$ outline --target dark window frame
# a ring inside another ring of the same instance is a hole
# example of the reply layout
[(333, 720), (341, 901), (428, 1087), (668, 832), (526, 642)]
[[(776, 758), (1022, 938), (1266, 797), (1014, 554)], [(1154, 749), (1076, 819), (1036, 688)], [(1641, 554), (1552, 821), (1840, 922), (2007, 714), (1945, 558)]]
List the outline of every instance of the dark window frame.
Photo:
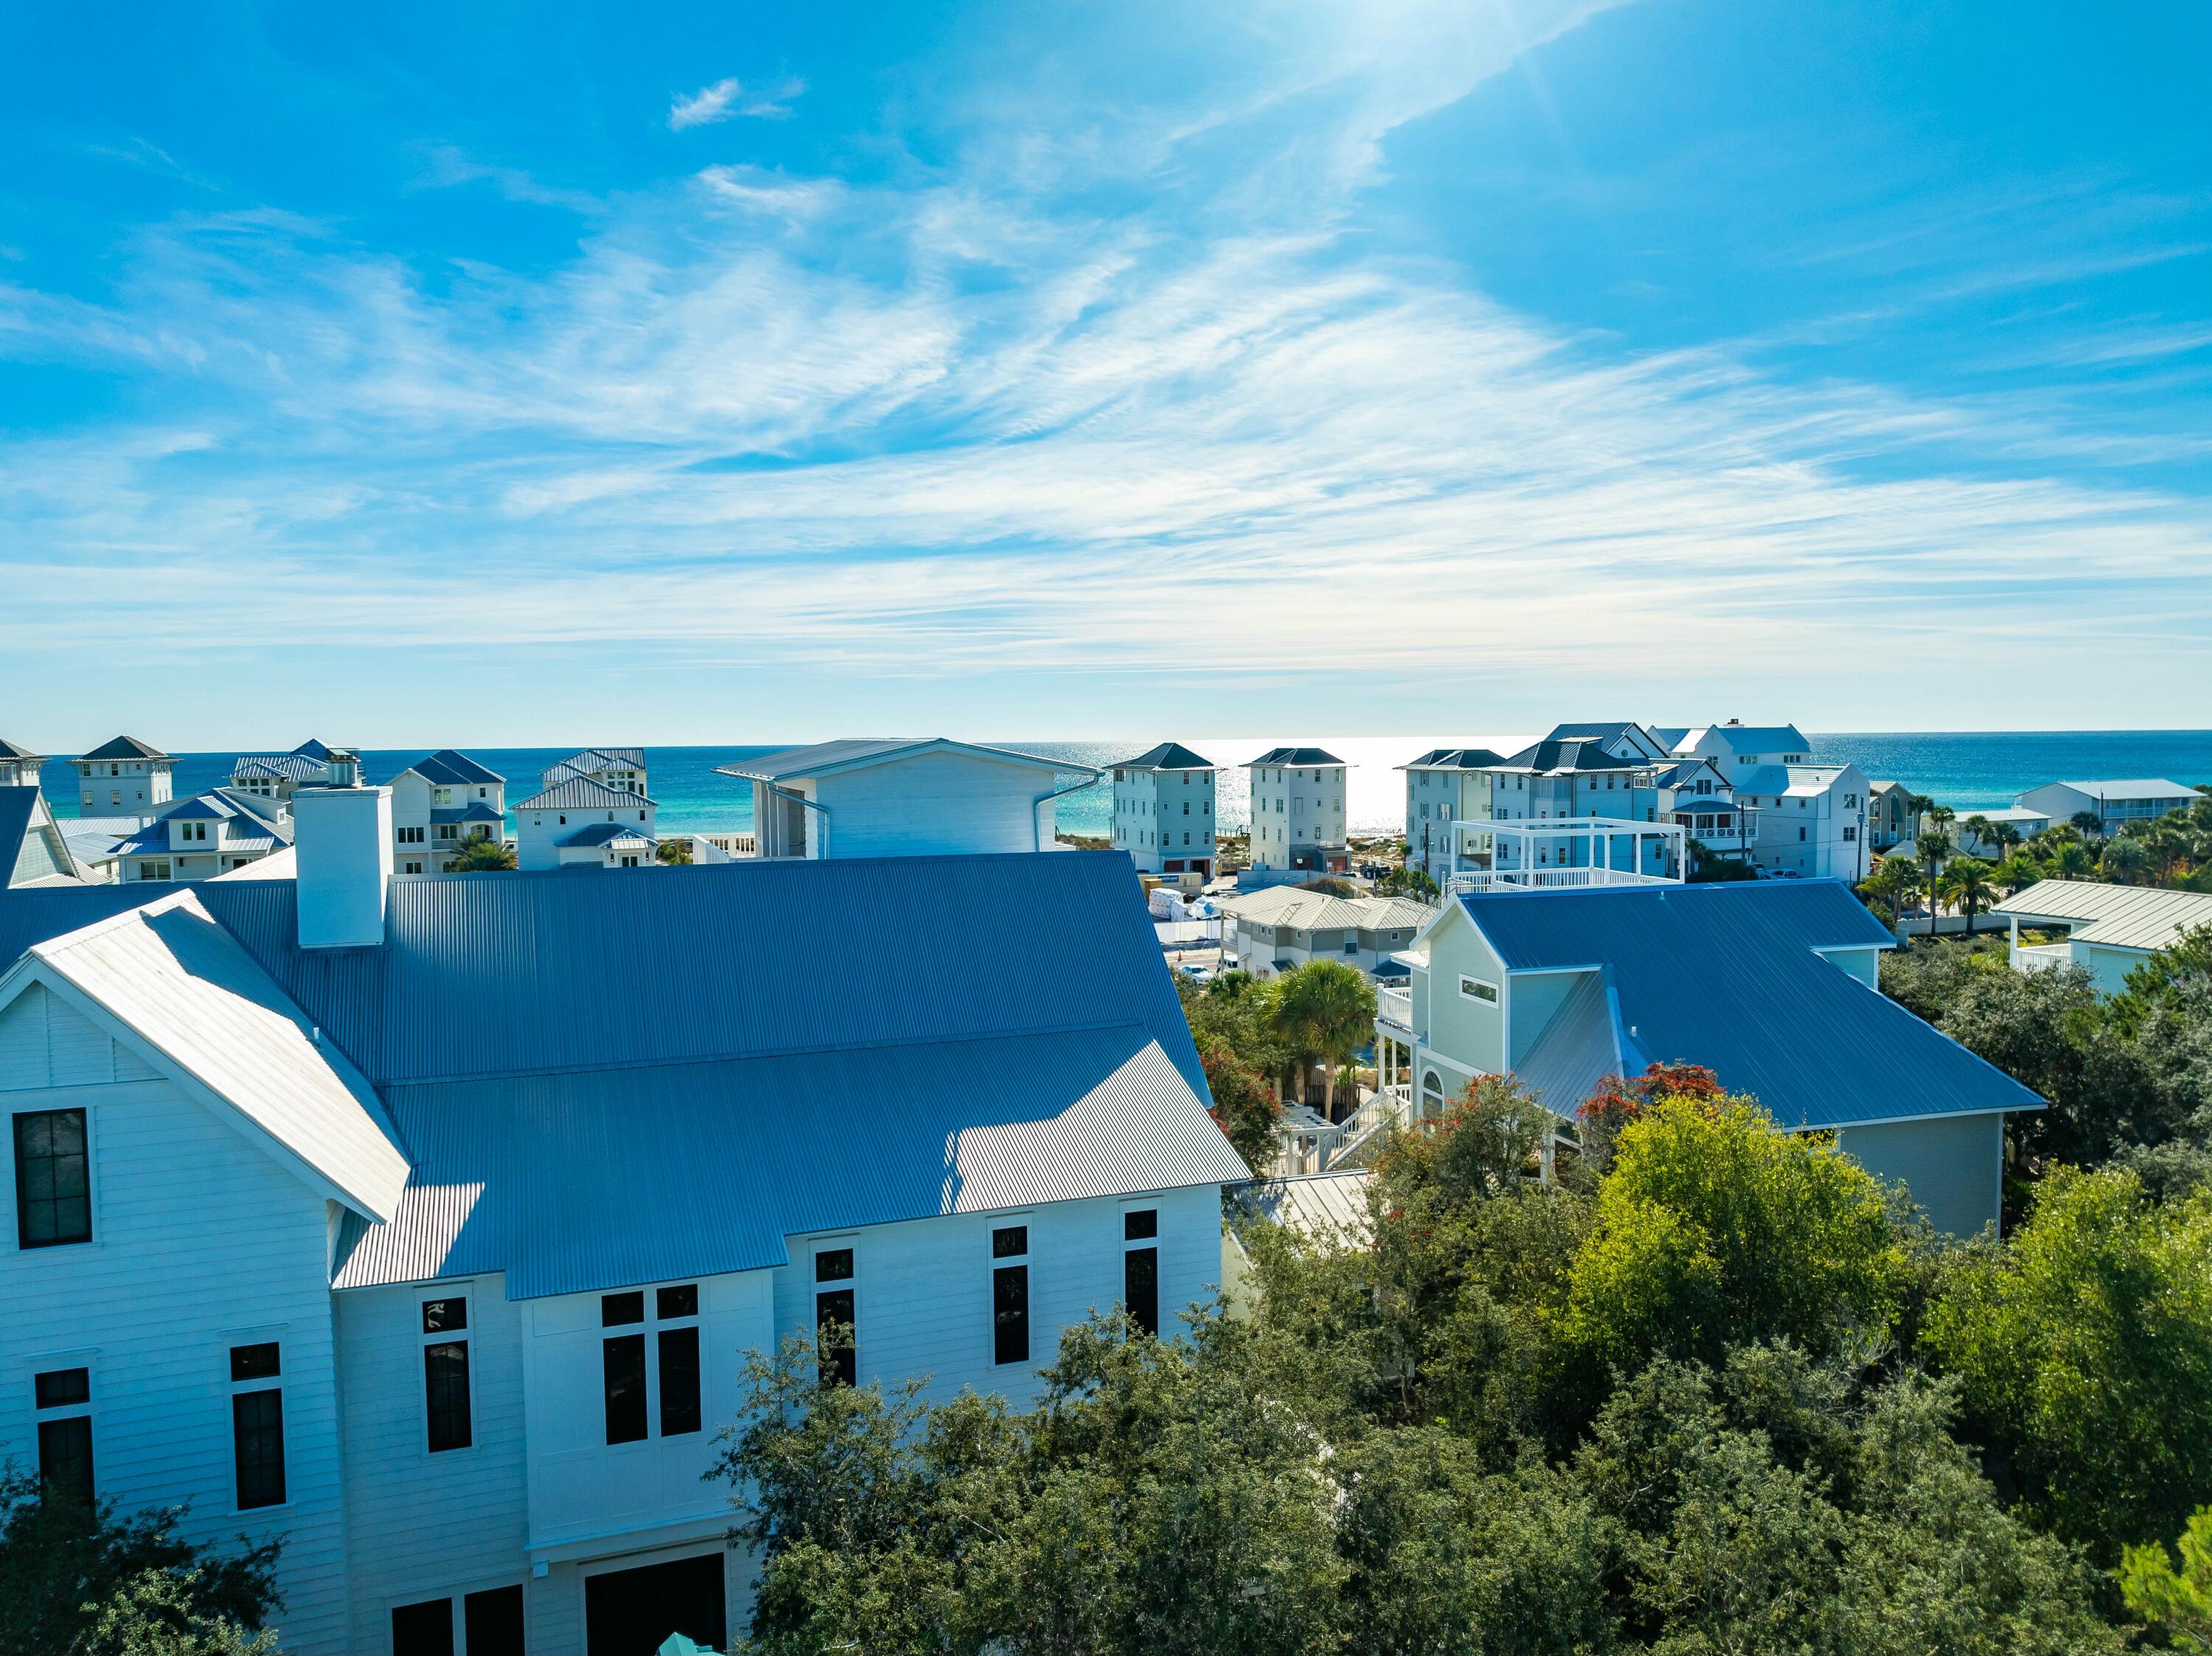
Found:
[[(1030, 1360), (1031, 1324), (1026, 1226), (996, 1228), (993, 1233), (992, 1307), (993, 1366), (996, 1367), (1028, 1363)], [(1019, 1251), (1001, 1251), (1001, 1238), (1018, 1238)]]
[(37, 1476), (42, 1490), (54, 1489), (89, 1507), (97, 1505), (97, 1478), (89, 1366), (76, 1366), (38, 1373), (33, 1379)]
[[(11, 1149), (19, 1248), (24, 1250), (90, 1243), (93, 1239), (89, 1113), (84, 1107), (12, 1113)], [(74, 1119), (76, 1147), (72, 1150), (54, 1150), (52, 1124)], [(42, 1124), (47, 1131), (44, 1145), (33, 1145), (32, 1137)]]
[(252, 1386), (235, 1391), (232, 1396), (235, 1507), (241, 1512), (289, 1505), (283, 1409), (283, 1389), (279, 1386)]
[(418, 1297), (418, 1340), (423, 1357), (424, 1441), (428, 1454), (450, 1453), (473, 1448), (472, 1339), (468, 1291), (456, 1291)]
[(1122, 1306), (1130, 1320), (1147, 1336), (1158, 1338), (1160, 1324), (1159, 1286), (1158, 1210), (1124, 1210), (1124, 1275)]

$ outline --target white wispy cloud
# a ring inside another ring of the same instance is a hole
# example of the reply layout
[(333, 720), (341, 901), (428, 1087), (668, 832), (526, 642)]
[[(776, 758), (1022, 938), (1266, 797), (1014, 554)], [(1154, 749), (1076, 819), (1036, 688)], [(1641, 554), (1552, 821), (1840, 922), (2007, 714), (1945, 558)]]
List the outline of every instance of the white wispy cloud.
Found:
[(793, 113), (793, 102), (805, 91), (805, 82), (795, 76), (781, 76), (764, 83), (747, 83), (736, 77), (726, 77), (688, 95), (673, 96), (666, 122), (672, 131), (742, 117), (770, 119), (787, 119)]
[[(0, 447), (0, 567), (25, 651), (95, 650), (119, 634), (182, 653), (279, 634), (310, 614), (327, 640), (489, 649), (605, 644), (876, 679), (1084, 672), (1147, 682), (1308, 682), (1285, 664), (1392, 675), (1401, 695), (1468, 678), (1594, 694), (1627, 676), (1717, 683), (1804, 672), (1924, 676), (1938, 643), (1946, 696), (1970, 680), (2028, 701), (2066, 691), (2024, 662), (2117, 652), (2176, 687), (2205, 687), (2212, 519), (2200, 498), (2049, 463), (2080, 435), (2035, 397), (1935, 403), (1860, 382), (1782, 383), (1728, 349), (1631, 355), (1495, 304), (1445, 267), (1364, 259), (1338, 230), (1343, 202), (1373, 176), (1389, 130), (1510, 64), (1527, 31), (1504, 40), (1468, 34), (1454, 62), (1410, 31), (1355, 73), (1301, 59), (1218, 123), (1170, 109), (1047, 156), (984, 135), (960, 163), (892, 184), (718, 167), (606, 209), (574, 263), (546, 280), (480, 270), (427, 276), (301, 223), (169, 222), (148, 234), (115, 300), (99, 306), (0, 288), (0, 331), (57, 353), (162, 375), (204, 418)], [(1251, 125), (1243, 171), (1213, 170), (1204, 211), (1100, 213), (1084, 204), (1103, 171), (1148, 178)], [(502, 181), (457, 152), (431, 162), (445, 182)]]

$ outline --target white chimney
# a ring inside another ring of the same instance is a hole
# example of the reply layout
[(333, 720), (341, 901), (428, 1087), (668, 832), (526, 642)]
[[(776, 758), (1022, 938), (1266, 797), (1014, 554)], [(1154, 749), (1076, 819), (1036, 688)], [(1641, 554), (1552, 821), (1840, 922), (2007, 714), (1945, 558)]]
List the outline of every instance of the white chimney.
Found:
[(347, 749), (331, 751), (325, 786), (299, 787), (292, 799), (296, 869), (298, 943), (305, 949), (375, 946), (384, 942), (386, 899), (392, 872), (392, 838), (390, 787), (360, 786), (358, 756)]

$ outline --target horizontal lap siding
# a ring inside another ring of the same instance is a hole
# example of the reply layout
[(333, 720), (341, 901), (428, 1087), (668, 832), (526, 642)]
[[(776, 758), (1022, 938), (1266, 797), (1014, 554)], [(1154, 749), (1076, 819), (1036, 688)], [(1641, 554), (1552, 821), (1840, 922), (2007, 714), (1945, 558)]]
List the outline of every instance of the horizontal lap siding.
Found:
[[(345, 1388), (345, 1441), (354, 1602), (351, 1650), (377, 1653), (389, 1648), (389, 1611), (393, 1604), (528, 1580), (520, 1308), (507, 1301), (500, 1278), (489, 1276), (462, 1284), (353, 1290), (335, 1297)], [(464, 1289), (468, 1291), (471, 1447), (433, 1453), (428, 1449), (419, 1302)]]
[[(1123, 1291), (1123, 1210), (1152, 1206), (1158, 1211), (1162, 1333), (1178, 1331), (1177, 1313), (1190, 1303), (1211, 1301), (1223, 1277), (1218, 1188), (1208, 1186), (1143, 1198), (1097, 1198), (988, 1215), (966, 1215), (880, 1226), (823, 1237), (818, 1246), (854, 1247), (856, 1258), (856, 1315), (861, 1377), (890, 1382), (927, 1374), (931, 1398), (942, 1402), (964, 1387), (1003, 1392), (1018, 1408), (1036, 1396), (1035, 1370), (1054, 1361), (1060, 1331), (1119, 1302)], [(992, 1363), (990, 1232), (1012, 1223), (1028, 1226), (1031, 1333), (1030, 1362), (1001, 1368)], [(811, 1331), (815, 1240), (793, 1237), (791, 1265), (775, 1271), (776, 1326), (784, 1334)]]
[[(222, 1545), (237, 1537), (284, 1539), (279, 1583), (287, 1603), (274, 1622), (286, 1651), (310, 1653), (348, 1648), (334, 1356), (325, 1265), (328, 1218), (324, 1200), (167, 1080), (143, 1080), (147, 1067), (49, 992), (35, 986), (0, 1014), (0, 1106), (9, 1113), (60, 1105), (86, 1107), (93, 1167), (94, 1239), (89, 1244), (25, 1251), (15, 1248), (12, 1167), (1, 1184), (0, 1300), (9, 1309), (0, 1332), (0, 1457), (36, 1465), (32, 1374), (53, 1367), (90, 1367), (97, 1488), (127, 1511), (189, 1504), (180, 1531), (193, 1540)], [(251, 1513), (234, 1511), (228, 1356), (229, 1345), (275, 1339), (281, 1344), (289, 1504)], [(42, 1097), (48, 1082), (71, 1090)]]

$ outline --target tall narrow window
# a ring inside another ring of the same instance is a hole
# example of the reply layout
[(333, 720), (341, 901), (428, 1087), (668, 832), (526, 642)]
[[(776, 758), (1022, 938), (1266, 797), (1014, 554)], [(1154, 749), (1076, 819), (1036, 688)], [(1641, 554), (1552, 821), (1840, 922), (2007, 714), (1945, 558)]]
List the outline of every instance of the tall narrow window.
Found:
[(1124, 1303), (1129, 1318), (1148, 1335), (1157, 1336), (1159, 1328), (1158, 1255), (1157, 1245), (1131, 1246), (1127, 1244), (1152, 1244), (1157, 1236), (1157, 1210), (1125, 1211), (1125, 1268)]
[[(857, 1334), (854, 1250), (848, 1248), (822, 1251), (815, 1256), (816, 1294), (816, 1327), (819, 1374), (822, 1383), (852, 1385), (857, 1383)], [(841, 1288), (824, 1284), (844, 1283)]]
[(242, 1510), (283, 1504), (287, 1498), (282, 1401), (280, 1346), (274, 1342), (230, 1348), (229, 1371), (233, 1387), (234, 1453), (237, 1507)]
[(49, 1497), (89, 1508), (95, 1501), (95, 1489), (88, 1368), (77, 1368), (37, 1374), (33, 1383), (39, 1472), (41, 1489)]
[[(611, 1445), (640, 1441), (647, 1436), (646, 1341), (642, 1331), (615, 1335), (603, 1340), (603, 1386), (605, 1441)], [(644, 1322), (643, 1293), (633, 1291), (602, 1296), (603, 1327), (627, 1327)]]
[(18, 1113), (13, 1117), (15, 1189), (20, 1247), (29, 1248), (89, 1241), (91, 1230), (85, 1112), (82, 1108)]
[(994, 1228), (992, 1234), (994, 1262), (993, 1280), (994, 1360), (995, 1364), (1025, 1363), (1030, 1358), (1030, 1317), (1026, 1226)]
[(428, 1448), (434, 1452), (469, 1447), (472, 1442), (467, 1303), (463, 1296), (422, 1301), (422, 1313)]
[(659, 1432), (663, 1437), (697, 1432), (702, 1427), (700, 1354), (697, 1285), (692, 1284), (659, 1289), (655, 1295), (655, 1307)]

